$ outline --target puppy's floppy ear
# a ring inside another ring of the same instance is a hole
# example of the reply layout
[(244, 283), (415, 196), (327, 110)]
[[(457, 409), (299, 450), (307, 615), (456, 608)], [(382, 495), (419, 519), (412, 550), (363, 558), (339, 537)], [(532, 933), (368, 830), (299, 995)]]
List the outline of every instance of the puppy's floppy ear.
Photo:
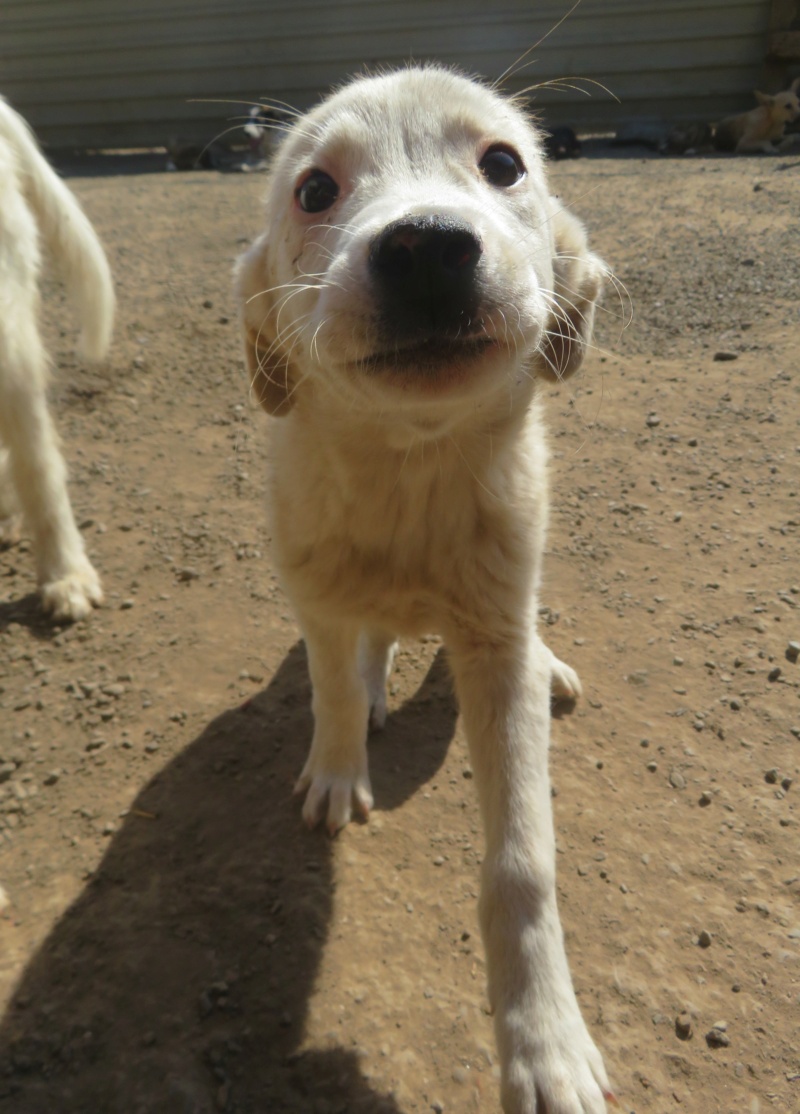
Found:
[(258, 238), (252, 246), (238, 261), (235, 272), (235, 293), (239, 303), (240, 317), (244, 333), (245, 355), (251, 388), (257, 401), (270, 415), (283, 416), (289, 412), (293, 403), (293, 390), (296, 380), (289, 359), (278, 342), (274, 300), (266, 265), (266, 236)]
[(551, 315), (540, 347), (537, 370), (545, 378), (560, 381), (572, 375), (580, 367), (591, 338), (595, 308), (607, 270), (601, 259), (589, 251), (586, 233), (580, 221), (562, 208), (556, 198), (550, 198), (551, 221), (554, 233), (554, 253), (553, 262), (554, 284)]

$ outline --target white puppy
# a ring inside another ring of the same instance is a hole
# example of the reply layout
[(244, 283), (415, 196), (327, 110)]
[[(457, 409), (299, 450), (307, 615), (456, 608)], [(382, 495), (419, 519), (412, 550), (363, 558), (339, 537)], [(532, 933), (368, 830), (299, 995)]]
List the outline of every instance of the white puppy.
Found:
[(60, 266), (69, 295), (75, 300), (83, 331), (82, 346), (85, 357), (99, 360), (109, 348), (115, 299), (108, 265), (94, 231), (72, 194), (45, 161), (24, 121), (0, 97), (0, 389), (0, 519), (9, 519), (20, 506), (32, 532), (43, 606), (58, 619), (74, 620), (85, 616), (102, 597), (99, 579), (88, 559), (73, 516), (66, 487), (66, 471), (47, 406), (48, 361), (38, 329), (39, 300), (40, 238)]
[(609, 1089), (603, 1063), (581, 1017), (571, 982), (557, 909), (548, 756), (551, 682), (561, 695), (578, 695), (578, 676), (545, 648), (537, 633), (537, 594), (546, 520), (546, 450), (537, 397), (537, 377), (566, 377), (581, 364), (605, 267), (587, 248), (583, 229), (548, 192), (539, 136), (516, 105), (478, 84), (436, 67), (355, 80), (295, 124), (277, 154), (268, 187), (266, 229), (240, 262), (237, 278), (251, 379), (260, 403), (280, 420), (272, 427), (272, 504), (275, 559), (304, 631), (313, 686), (314, 738), (298, 784), (309, 824), (325, 816), (332, 832), (372, 806), (366, 746), (369, 719), (379, 726), (386, 715), (385, 688), (396, 636), (438, 629), (447, 643), (479, 793), (486, 841), (480, 908), (502, 1071), (502, 1105), (507, 1114), (599, 1114)]

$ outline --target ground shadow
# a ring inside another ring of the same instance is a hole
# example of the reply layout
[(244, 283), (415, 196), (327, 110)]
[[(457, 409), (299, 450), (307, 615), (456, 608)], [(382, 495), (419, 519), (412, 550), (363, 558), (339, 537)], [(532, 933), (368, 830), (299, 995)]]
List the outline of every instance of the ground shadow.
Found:
[[(332, 844), (322, 833), (305, 831), (290, 792), (310, 737), (309, 687), (304, 651), (295, 645), (266, 689), (251, 701), (218, 717), (140, 792), (91, 881), (30, 962), (0, 1027), (0, 1110), (21, 1114), (266, 1114), (328, 1112), (399, 1114), (393, 1099), (376, 1093), (361, 1075), (354, 1052), (339, 1048), (301, 1053), (306, 1011), (329, 926), (332, 906)], [(456, 711), (446, 667), (440, 653), (415, 697), (394, 714), (370, 748), (377, 810), (396, 807), (439, 769), (455, 727)]]
[(0, 633), (6, 632), (10, 624), (15, 623), (26, 629), (36, 638), (41, 641), (51, 641), (62, 632), (64, 626), (71, 625), (67, 623), (55, 624), (52, 617), (44, 612), (39, 592), (30, 592), (23, 596), (0, 603)]

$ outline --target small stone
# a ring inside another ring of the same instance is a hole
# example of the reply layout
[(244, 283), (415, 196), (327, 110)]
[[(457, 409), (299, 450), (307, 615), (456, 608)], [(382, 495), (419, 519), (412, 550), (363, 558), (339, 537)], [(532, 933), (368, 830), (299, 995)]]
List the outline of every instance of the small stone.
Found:
[(61, 769), (53, 769), (44, 776), (43, 783), (46, 786), (51, 786), (57, 783), (61, 775)]
[(702, 948), (707, 948), (711, 946), (712, 940), (711, 934), (706, 930), (702, 930), (698, 936), (698, 945)]
[(711, 804), (713, 799), (712, 794), (708, 791), (704, 791), (701, 793), (698, 804), (702, 807), (706, 807)]
[(462, 772), (462, 776), (466, 779), (473, 779), (473, 771), (470, 767), (466, 767)]
[(728, 1047), (731, 1043), (729, 1037), (725, 1031), (715, 1026), (708, 1031), (705, 1038), (707, 1043), (710, 1048)]
[(438, 1099), (434, 1099), (431, 1103), (431, 1110), (435, 1112), (435, 1114), (444, 1114), (445, 1108), (444, 1103)]
[(652, 428), (656, 427), (660, 424), (661, 420), (660, 416), (654, 413), (650, 413), (646, 419), (646, 425)]
[(780, 667), (777, 666), (770, 670), (767, 676), (768, 681), (773, 682), (777, 681), (782, 675), (782, 671)]
[(684, 789), (687, 784), (683, 775), (677, 768), (670, 770), (669, 778), (669, 782), (672, 787), (676, 789)]
[(787, 776), (782, 779), (781, 784), (784, 791), (788, 791), (793, 783), (793, 779)]
[(738, 358), (738, 353), (727, 350), (720, 350), (715, 352), (713, 357), (714, 361), (721, 362), (727, 362), (735, 360)]
[(800, 657), (800, 642), (792, 640), (788, 644), (785, 652), (785, 656), (788, 661), (792, 663), (796, 663)]
[(777, 768), (771, 768), (765, 772), (764, 777), (765, 781), (769, 784), (775, 784), (778, 782), (779, 772)]
[(445, 861), (444, 857), (438, 855), (433, 861), (433, 865), (438, 866), (436, 867), (443, 865)]
[(658, 767), (656, 761), (652, 760), (646, 764), (646, 768), (651, 772), (655, 772)]
[(126, 610), (131, 609), (135, 606), (135, 601), (129, 598), (121, 601), (120, 605), (120, 610)]
[(675, 1019), (675, 1030), (678, 1038), (685, 1041), (690, 1039), (693, 1032), (691, 1020), (690, 1016), (686, 1013), (682, 1013)]

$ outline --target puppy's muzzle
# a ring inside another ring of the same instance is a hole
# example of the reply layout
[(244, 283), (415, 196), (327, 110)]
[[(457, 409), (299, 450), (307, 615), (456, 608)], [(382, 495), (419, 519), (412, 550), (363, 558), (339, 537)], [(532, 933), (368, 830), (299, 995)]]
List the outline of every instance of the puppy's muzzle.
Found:
[(372, 242), (369, 254), (369, 268), (375, 285), (384, 332), (388, 339), (404, 344), (432, 339), (462, 338), (476, 332), (480, 296), (477, 275), (483, 249), (479, 238), (470, 226), (453, 218), (434, 215), (401, 219), (387, 226)]

